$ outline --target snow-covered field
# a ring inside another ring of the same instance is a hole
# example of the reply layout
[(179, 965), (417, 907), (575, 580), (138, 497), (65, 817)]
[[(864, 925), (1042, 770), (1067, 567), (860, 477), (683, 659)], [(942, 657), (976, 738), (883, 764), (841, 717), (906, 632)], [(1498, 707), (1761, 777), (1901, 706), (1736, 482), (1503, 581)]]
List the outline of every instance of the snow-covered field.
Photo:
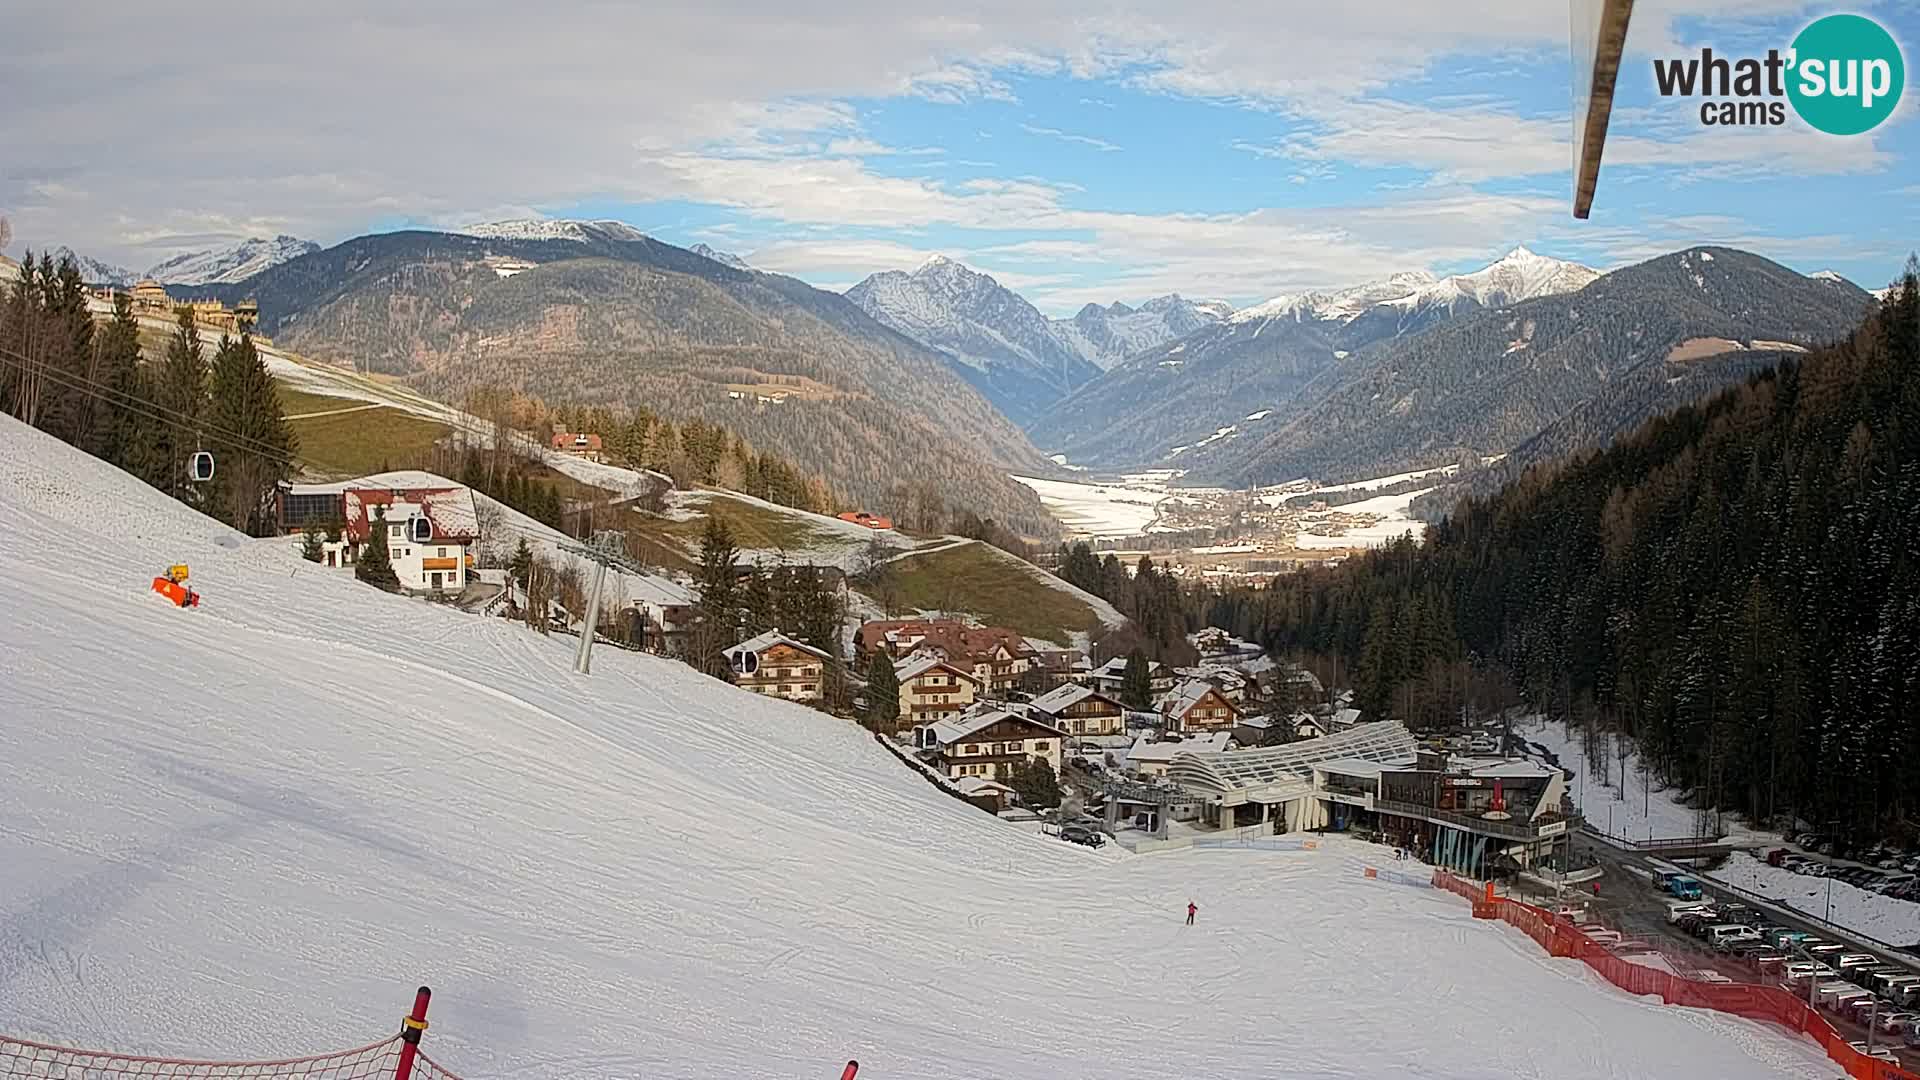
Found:
[(1141, 485), (1093, 484), (1048, 480), (1015, 475), (1013, 479), (1033, 489), (1050, 512), (1075, 535), (1097, 538), (1116, 538), (1141, 535), (1147, 531), (1157, 517), (1156, 506), (1168, 496), (1165, 490)]
[[(1566, 724), (1535, 714), (1515, 723), (1514, 734), (1530, 743), (1530, 757), (1542, 748), (1575, 774), (1570, 791), (1590, 826), (1599, 831), (1630, 840), (1685, 838), (1711, 834), (1714, 822), (1709, 820), (1704, 828), (1696, 811), (1675, 801), (1673, 793), (1648, 777), (1635, 750), (1628, 751), (1624, 773), (1611, 734), (1602, 734), (1607, 761), (1603, 767), (1590, 764), (1584, 753), (1584, 732), (1570, 730)], [(1751, 828), (1733, 814), (1725, 814), (1717, 820), (1732, 842), (1751, 843), (1779, 842), (1777, 834)]]
[[(1876, 894), (1841, 881), (1797, 874), (1785, 868), (1773, 867), (1745, 852), (1735, 853), (1722, 869), (1710, 873), (1710, 877), (1782, 902), (1801, 911), (1878, 940), (1913, 951), (1920, 941), (1920, 904)], [(1831, 915), (1827, 906), (1831, 896)]]
[[(1180, 474), (1173, 470), (1129, 475), (1114, 483), (1091, 483), (1012, 477), (1033, 489), (1047, 508), (1073, 535), (1098, 539), (1126, 538), (1153, 532), (1163, 506), (1181, 501), (1183, 495), (1224, 494), (1223, 489), (1170, 487)], [(1431, 489), (1421, 489), (1397, 495), (1383, 495), (1326, 511), (1306, 513), (1302, 523), (1311, 526), (1339, 513), (1379, 515), (1381, 520), (1372, 525), (1344, 528), (1338, 536), (1322, 536), (1302, 529), (1295, 538), (1295, 548), (1313, 550), (1380, 546), (1411, 532), (1417, 540), (1424, 535), (1425, 525), (1407, 514), (1411, 501)], [(1293, 498), (1318, 493), (1337, 493), (1381, 487), (1431, 474), (1450, 475), (1457, 467), (1450, 467), (1319, 488), (1298, 481), (1261, 490), (1260, 499), (1275, 506)]]
[(1408, 513), (1411, 501), (1432, 489), (1419, 489), (1396, 495), (1384, 495), (1334, 508), (1324, 513), (1309, 513), (1304, 522), (1309, 525), (1337, 514), (1377, 515), (1379, 520), (1370, 525), (1345, 528), (1337, 536), (1323, 536), (1302, 530), (1295, 538), (1296, 546), (1303, 549), (1322, 549), (1382, 546), (1410, 533), (1417, 542), (1424, 536), (1426, 524), (1410, 517)]
[[(429, 1052), (468, 1077), (789, 1078), (833, 1075), (852, 1057), (874, 1078), (1355, 1077), (1756, 1080), (1833, 1075), (1814, 1044), (1750, 1022), (1630, 998), (1444, 893), (1367, 883), (1348, 853), (1220, 850), (1122, 858), (1025, 833), (939, 794), (850, 723), (734, 690), (666, 660), (604, 649), (588, 678), (570, 673), (572, 641), (378, 592), (299, 560), (287, 542), (244, 539), (82, 455), (0, 417), (0, 554), (16, 586), (0, 631), (0, 1027), (17, 1036), (131, 1052), (274, 1057), (343, 1048), (388, 1034), (417, 983), (435, 988)], [(158, 569), (188, 561), (205, 606), (175, 610), (146, 589)], [(1200, 906), (1199, 926), (1178, 923), (1189, 898)]]

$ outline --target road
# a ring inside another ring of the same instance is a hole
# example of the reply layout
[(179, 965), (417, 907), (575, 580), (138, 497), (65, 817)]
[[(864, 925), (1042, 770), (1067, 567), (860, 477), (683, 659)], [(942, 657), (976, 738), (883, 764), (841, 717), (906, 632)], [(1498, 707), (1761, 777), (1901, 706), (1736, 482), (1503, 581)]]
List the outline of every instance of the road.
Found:
[[(1604, 870), (1597, 897), (1587, 885), (1576, 886), (1570, 891), (1580, 891), (1596, 922), (1621, 932), (1626, 938), (1647, 942), (1680, 962), (1696, 968), (1713, 969), (1739, 982), (1761, 981), (1751, 968), (1705, 947), (1699, 941), (1666, 922), (1667, 906), (1672, 898), (1653, 890), (1650, 879), (1655, 867), (1649, 855), (1626, 851), (1579, 834), (1573, 842), (1575, 850), (1593, 856)], [(1834, 932), (1793, 916), (1789, 911), (1768, 911), (1770, 921), (1826, 939), (1835, 940)], [(1866, 1029), (1823, 1010), (1822, 1014), (1850, 1040), (1866, 1041)], [(1920, 1071), (1920, 1053), (1900, 1046), (1896, 1036), (1890, 1048), (1897, 1050), (1905, 1067)], [(1875, 1045), (1889, 1045), (1889, 1036), (1875, 1035)], [(1713, 893), (1713, 882), (1703, 879), (1710, 897)], [(1886, 950), (1865, 948), (1881, 956)], [(1904, 962), (1906, 958), (1889, 958), (1894, 962)]]

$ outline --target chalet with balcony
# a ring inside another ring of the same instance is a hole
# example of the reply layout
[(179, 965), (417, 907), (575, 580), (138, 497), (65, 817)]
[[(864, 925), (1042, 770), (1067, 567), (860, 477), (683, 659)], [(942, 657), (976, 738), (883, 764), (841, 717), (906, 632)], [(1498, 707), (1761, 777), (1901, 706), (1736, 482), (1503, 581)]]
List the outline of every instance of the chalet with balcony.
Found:
[(1125, 734), (1125, 708), (1117, 699), (1086, 686), (1067, 683), (1034, 699), (1027, 707), (1029, 713), (1072, 736), (1081, 737), (1102, 737), (1121, 736)]
[(973, 627), (955, 620), (889, 620), (864, 623), (855, 634), (855, 647), (862, 666), (878, 651), (896, 660), (916, 655), (936, 656), (974, 675), (980, 694), (1003, 694), (1018, 687), (1035, 660), (1035, 653), (1017, 631), (1002, 627)]
[(1160, 701), (1160, 711), (1166, 731), (1183, 733), (1198, 732), (1232, 731), (1239, 717), (1239, 708), (1213, 683), (1200, 679), (1190, 679), (1180, 684)]
[(998, 709), (978, 709), (963, 716), (912, 729), (913, 744), (926, 755), (932, 764), (950, 778), (979, 777), (1004, 781), (1011, 778), (1015, 766), (1036, 759), (1045, 761), (1057, 774), (1062, 764), (1064, 732), (1029, 717)]
[(971, 672), (936, 656), (920, 655), (896, 663), (896, 677), (899, 683), (900, 720), (909, 728), (957, 718), (975, 704), (979, 682)]
[(825, 668), (830, 657), (823, 651), (784, 635), (777, 630), (771, 630), (723, 651), (733, 673), (735, 684), (754, 693), (805, 703), (817, 703), (823, 700)]
[(465, 588), (475, 567), (474, 547), (480, 538), (477, 509), (470, 489), (428, 473), (402, 470), (334, 484), (280, 484), (276, 496), (279, 527), (284, 536), (313, 528), (323, 532), (322, 565), (351, 567), (376, 535), (385, 542), (395, 574), (404, 592), (424, 594), (457, 594)]

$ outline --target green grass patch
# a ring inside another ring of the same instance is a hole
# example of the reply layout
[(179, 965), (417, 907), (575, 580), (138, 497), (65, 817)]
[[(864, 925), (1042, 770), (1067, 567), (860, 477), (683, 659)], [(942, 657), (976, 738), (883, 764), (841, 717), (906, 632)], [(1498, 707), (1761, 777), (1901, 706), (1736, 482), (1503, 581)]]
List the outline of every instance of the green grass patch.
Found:
[(687, 520), (675, 520), (655, 515), (641, 515), (643, 531), (659, 542), (690, 552), (696, 550), (709, 516), (719, 518), (730, 527), (736, 546), (742, 549), (783, 550), (793, 553), (796, 561), (804, 561), (805, 551), (829, 545), (842, 546), (843, 541), (839, 534), (816, 526), (799, 512), (780, 512), (713, 492), (700, 506), (701, 514)]
[(1072, 631), (1085, 631), (1098, 619), (1091, 607), (1075, 596), (1038, 578), (1047, 572), (981, 542), (908, 557), (891, 562), (891, 600), (903, 607), (969, 612), (987, 624), (1011, 627), (1025, 636), (1066, 644)]
[(436, 442), (448, 435), (449, 426), (386, 407), (290, 421), (289, 426), (300, 440), (299, 458), (314, 472), (340, 477), (351, 477), (374, 473), (389, 465), (396, 469), (417, 467)]

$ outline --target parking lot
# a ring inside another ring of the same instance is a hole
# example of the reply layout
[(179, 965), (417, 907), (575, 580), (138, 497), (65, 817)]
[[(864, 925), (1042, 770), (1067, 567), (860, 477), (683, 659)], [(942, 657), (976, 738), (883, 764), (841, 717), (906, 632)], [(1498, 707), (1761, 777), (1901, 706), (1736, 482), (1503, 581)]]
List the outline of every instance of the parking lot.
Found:
[[(1790, 914), (1749, 907), (1720, 910), (1711, 923), (1722, 926), (1721, 919), (1750, 922), (1766, 936), (1795, 932), (1809, 937), (1796, 948), (1766, 948), (1763, 954), (1779, 958), (1762, 966), (1728, 952), (1719, 951), (1667, 919), (1672, 897), (1656, 890), (1652, 880), (1659, 866), (1640, 854), (1624, 851), (1584, 837), (1575, 842), (1576, 850), (1588, 852), (1604, 869), (1597, 896), (1589, 886), (1574, 890), (1586, 911), (1585, 920), (1619, 934), (1623, 956), (1634, 951), (1634, 942), (1644, 945), (1649, 965), (1668, 967), (1681, 974), (1712, 973), (1695, 976), (1736, 982), (1781, 984), (1786, 981), (1786, 963), (1807, 963), (1804, 947), (1815, 944), (1823, 961), (1837, 973), (1820, 979), (1828, 996), (1858, 989), (1836, 972), (1841, 957), (1851, 957), (1853, 969), (1920, 971), (1911, 958), (1872, 954)], [(1873, 1036), (1874, 1046), (1890, 1048), (1906, 1068), (1920, 1069), (1920, 1050), (1906, 1045), (1907, 1031), (1879, 1030)], [(1829, 1007), (1820, 1012), (1851, 1041), (1868, 1042), (1867, 1025)], [(1920, 1016), (1920, 1001), (1903, 1006), (1883, 999), (1878, 1008), (1883, 1015), (1903, 1012)], [(1727, 894), (1715, 895), (1715, 883), (1703, 879), (1706, 900), (1727, 900)], [(1799, 997), (1809, 993), (1805, 979), (1787, 987)], [(1550, 903), (1555, 897), (1535, 891), (1527, 898)], [(1870, 983), (1871, 979), (1855, 970), (1848, 973)], [(1875, 963), (1867, 964), (1859, 956), (1871, 956)]]

